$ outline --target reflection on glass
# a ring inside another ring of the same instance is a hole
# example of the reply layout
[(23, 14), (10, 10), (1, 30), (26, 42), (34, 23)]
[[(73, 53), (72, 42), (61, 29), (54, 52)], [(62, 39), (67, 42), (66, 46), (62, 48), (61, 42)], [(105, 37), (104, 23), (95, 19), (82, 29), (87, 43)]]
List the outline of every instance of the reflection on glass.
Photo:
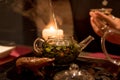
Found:
[(71, 67), (70, 65), (69, 70), (64, 70), (60, 72), (59, 72), (54, 76), (54, 80), (94, 80), (94, 77), (89, 73), (87, 71), (83, 69), (79, 69), (79, 66), (76, 64), (71, 64)]
[[(107, 37), (113, 34), (117, 34), (116, 35), (120, 34), (120, 31), (117, 30), (109, 27), (108, 28), (107, 24), (105, 21), (106, 24), (103, 26), (106, 26), (101, 29), (105, 31), (103, 31), (103, 36), (101, 38), (101, 45), (103, 52), (106, 56), (107, 59), (114, 64), (120, 66), (120, 61), (113, 59), (112, 59), (107, 51), (105, 44), (105, 41)], [(92, 11), (93, 11), (97, 10), (106, 14), (106, 15), (110, 15), (112, 11), (112, 9), (110, 8), (102, 8), (100, 9), (92, 9)]]

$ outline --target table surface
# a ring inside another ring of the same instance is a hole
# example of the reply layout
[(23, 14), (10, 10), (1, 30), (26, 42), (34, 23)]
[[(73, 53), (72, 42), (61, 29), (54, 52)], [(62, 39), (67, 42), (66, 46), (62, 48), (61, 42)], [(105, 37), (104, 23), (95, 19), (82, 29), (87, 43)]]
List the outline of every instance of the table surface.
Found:
[[(22, 73), (20, 74), (18, 74), (17, 69), (15, 65), (15, 63), (16, 59), (15, 59), (11, 61), (2, 65), (0, 65), (0, 80), (53, 80), (54, 75), (58, 72), (62, 71), (63, 70), (67, 70), (69, 67), (69, 65), (60, 66), (62, 65), (56, 66), (47, 66), (44, 68), (45, 72), (46, 72), (44, 76), (45, 76), (44, 78), (40, 76), (35, 76), (32, 71), (31, 71), (28, 69), (24, 69)], [(93, 59), (86, 57), (88, 58), (84, 57), (79, 57), (73, 62), (77, 64), (78, 64), (81, 69), (84, 69), (88, 71), (92, 74), (94, 74), (95, 80), (104, 80), (103, 77), (106, 78), (106, 77), (110, 79), (111, 80), (120, 80), (119, 75), (119, 67), (115, 65), (114, 65), (108, 61), (107, 60), (99, 59), (91, 58)], [(32, 56), (30, 55), (34, 53), (32, 53), (29, 54), (25, 56)]]

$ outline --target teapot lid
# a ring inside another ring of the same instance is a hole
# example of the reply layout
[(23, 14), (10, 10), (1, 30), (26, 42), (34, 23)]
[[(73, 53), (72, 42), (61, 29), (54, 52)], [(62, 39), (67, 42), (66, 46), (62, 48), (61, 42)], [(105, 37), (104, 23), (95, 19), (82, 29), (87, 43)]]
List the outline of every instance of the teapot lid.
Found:
[(65, 70), (61, 71), (56, 74), (55, 73), (54, 80), (94, 80), (93, 76), (85, 70), (79, 70), (79, 66), (76, 64), (71, 64), (71, 67), (70, 65), (69, 70)]

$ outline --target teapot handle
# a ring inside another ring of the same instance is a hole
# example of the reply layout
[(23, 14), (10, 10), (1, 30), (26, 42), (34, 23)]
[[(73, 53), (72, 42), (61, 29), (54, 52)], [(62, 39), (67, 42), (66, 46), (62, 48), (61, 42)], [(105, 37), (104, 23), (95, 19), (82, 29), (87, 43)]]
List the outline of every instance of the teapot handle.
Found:
[(120, 34), (120, 31), (119, 31), (115, 29), (107, 29), (104, 33), (102, 37), (101, 38), (101, 45), (103, 52), (108, 60), (114, 64), (119, 66), (120, 65), (120, 61), (118, 61), (114, 59), (112, 59), (107, 51), (105, 44), (106, 38), (110, 33), (113, 33)]
[(42, 46), (45, 41), (46, 40), (42, 40), (44, 39), (38, 37), (38, 39), (37, 37), (33, 43), (33, 48), (36, 53), (42, 54)]

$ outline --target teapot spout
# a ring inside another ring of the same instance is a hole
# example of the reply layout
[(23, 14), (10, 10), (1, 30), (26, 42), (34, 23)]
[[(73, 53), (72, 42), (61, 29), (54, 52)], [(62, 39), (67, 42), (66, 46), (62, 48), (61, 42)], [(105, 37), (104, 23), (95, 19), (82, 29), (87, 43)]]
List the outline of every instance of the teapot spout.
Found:
[(93, 38), (90, 34), (88, 37), (83, 40), (79, 43), (80, 51), (81, 51), (85, 48), (86, 48), (89, 43), (94, 40), (94, 36)]

